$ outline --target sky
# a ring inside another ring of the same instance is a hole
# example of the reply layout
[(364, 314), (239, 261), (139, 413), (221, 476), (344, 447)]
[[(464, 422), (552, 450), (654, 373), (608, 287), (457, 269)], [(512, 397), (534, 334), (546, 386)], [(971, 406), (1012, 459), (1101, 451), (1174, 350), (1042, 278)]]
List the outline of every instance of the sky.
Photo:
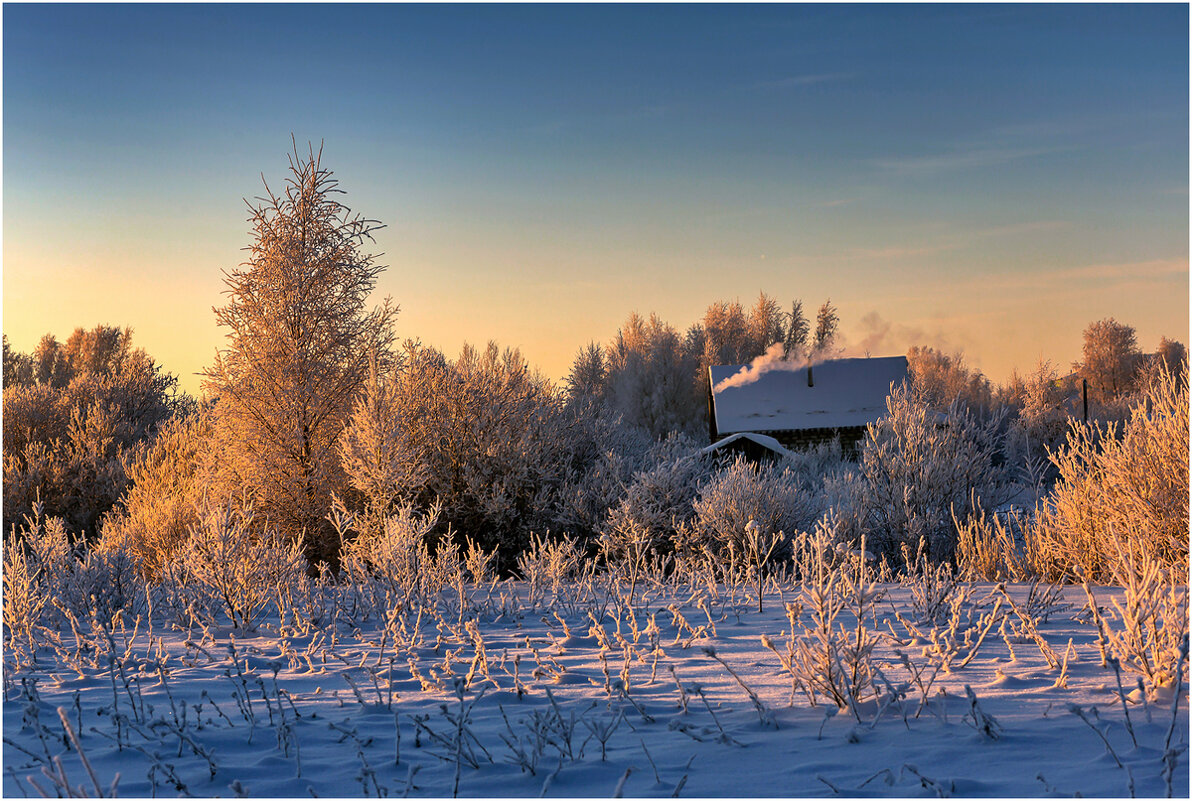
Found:
[(1063, 373), (1080, 355), (1081, 331), (1106, 316), (1134, 326), (1144, 351), (1166, 336), (1187, 342), (1189, 330), (1189, 14), (1187, 5), (769, 5), (759, 6), (21, 5), (3, 5), (3, 330), (17, 350), (30, 350), (47, 331), (63, 339), (77, 326), (120, 325), (194, 394), (223, 337), (211, 307), (224, 304), (222, 273), (239, 265), (251, 240), (245, 201), (284, 181), (292, 139), (320, 146), (352, 210), (384, 223), (374, 248), (388, 268), (376, 290), (401, 306), (396, 332), (457, 354), (464, 341), (514, 346), (556, 380), (588, 341), (608, 342), (631, 311), (654, 312), (682, 331), (715, 299), (752, 303), (763, 290), (786, 307), (797, 297), (813, 310), (829, 297), (838, 308), (845, 345), (877, 355), (895, 355), (916, 344), (957, 351), (996, 382), (1049, 358)]

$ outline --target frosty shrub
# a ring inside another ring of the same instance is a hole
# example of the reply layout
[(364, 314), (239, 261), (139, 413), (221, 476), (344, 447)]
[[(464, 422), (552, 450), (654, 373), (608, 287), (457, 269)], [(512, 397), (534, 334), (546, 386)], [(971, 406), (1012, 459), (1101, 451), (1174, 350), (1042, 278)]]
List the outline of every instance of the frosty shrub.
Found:
[[(62, 518), (70, 532), (96, 534), (99, 521), (124, 491), (128, 481), (122, 460), (135, 446), (148, 440), (176, 409), (186, 407), (186, 401), (175, 396), (176, 378), (165, 374), (142, 350), (126, 350), (103, 361), (80, 356), (73, 361), (58, 355), (58, 367), (53, 369), (54, 381), (31, 385), (9, 384), (3, 392), (4, 516), (6, 530), (19, 521), (24, 512), (39, 499), (48, 515)], [(70, 341), (85, 334), (81, 329)]]
[(984, 513), (980, 508), (975, 508), (967, 519), (954, 521), (957, 533), (955, 560), (958, 574), (970, 580), (1022, 582), (1042, 578), (1047, 571), (1040, 540), (1029, 517), (1016, 513), (1002, 516)]
[(995, 463), (1001, 450), (1004, 412), (978, 418), (958, 400), (953, 402), (946, 415), (936, 415), (913, 388), (896, 387), (887, 399), (888, 415), (878, 422), (870, 424), (862, 448), (858, 472), (831, 484), (843, 531), (837, 535), (855, 541), (864, 533), (874, 554), (897, 560), (905, 543), (912, 554), (919, 551), (921, 541), (929, 560), (951, 560), (957, 539), (952, 515), (964, 520), (978, 502), (993, 509), (1008, 497), (1010, 482), (1009, 467)]
[(1180, 654), (1180, 647), (1188, 635), (1188, 595), (1186, 567), (1173, 572), (1150, 553), (1134, 554), (1122, 547), (1115, 568), (1115, 580), (1124, 587), (1124, 599), (1112, 598), (1112, 611), (1103, 633), (1110, 650), (1123, 666), (1145, 677), (1152, 688), (1174, 685), (1183, 661)]
[(139, 448), (124, 462), (131, 486), (105, 520), (102, 529), (101, 548), (107, 551), (125, 550), (138, 561), (146, 578), (156, 578), (187, 540), (190, 528), (199, 523), (198, 508), (206, 499), (213, 503), (219, 494), (213, 475), (215, 456), (212, 421), (209, 409), (203, 408), (192, 414), (176, 416), (167, 423), (149, 446)]
[[(380, 519), (379, 524), (370, 519), (363, 524), (346, 513), (341, 504), (336, 505), (337, 527), (342, 533), (358, 526), (357, 535), (346, 542), (341, 555), (341, 565), (349, 581), (353, 583), (377, 582), (385, 598), (385, 607), (405, 609), (417, 602), (425, 601), (445, 584), (445, 578), (435, 581), (441, 571), (429, 547), (428, 541), (438, 522), (441, 510), (437, 504), (421, 514), (411, 502), (399, 505), (389, 514)], [(450, 537), (440, 541), (439, 551), (445, 557), (451, 548)], [(458, 569), (458, 555), (455, 551), (455, 562)]]
[(923, 402), (932, 408), (941, 411), (948, 409), (957, 400), (973, 411), (989, 409), (992, 404), (992, 392), (990, 383), (980, 371), (971, 369), (965, 364), (963, 354), (958, 352), (950, 356), (932, 348), (915, 346), (908, 351), (907, 356), (911, 380)]
[(530, 546), (517, 557), (517, 571), (529, 586), (529, 602), (532, 607), (541, 600), (543, 592), (548, 586), (556, 600), (565, 582), (574, 577), (584, 563), (583, 553), (574, 539), (564, 537), (552, 538), (547, 535), (531, 536)]
[(999, 391), (999, 401), (1015, 415), (1006, 433), (1005, 449), (1008, 461), (1017, 468), (1024, 483), (1040, 489), (1051, 484), (1055, 477), (1054, 468), (1046, 457), (1048, 453), (1059, 448), (1066, 439), (1068, 423), (1073, 415), (1079, 415), (1079, 384), (1070, 377), (1061, 379), (1049, 361), (1041, 360), (1034, 371), (1025, 377), (1013, 374), (1008, 384)]
[(646, 550), (665, 549), (678, 526), (694, 517), (694, 504), (700, 482), (707, 477), (712, 466), (711, 461), (699, 451), (689, 439), (680, 435), (673, 435), (657, 446), (648, 457), (654, 465), (635, 474), (617, 506), (609, 510), (606, 522), (601, 531), (601, 546), (606, 555), (614, 558), (639, 549), (640, 541), (644, 540)]
[(416, 501), (426, 507), (437, 500), (442, 507), (438, 534), (449, 526), (462, 536), (471, 536), (488, 552), (500, 545), (501, 569), (509, 569), (514, 556), (528, 544), (530, 531), (542, 526), (556, 504), (551, 503), (568, 474), (570, 443), (577, 424), (548, 380), (528, 366), (519, 351), (490, 344), (483, 351), (466, 344), (457, 360), (451, 362), (434, 349), (408, 341), (403, 366), (395, 378), (394, 399), (406, 444), (425, 472), (426, 481)]
[(283, 587), (297, 583), (305, 576), (306, 565), (301, 538), (288, 538), (271, 526), (254, 526), (254, 513), (250, 505), (243, 503), (239, 509), (230, 503), (206, 506), (200, 512), (199, 523), (191, 528), (189, 538), (179, 555), (178, 571), (173, 575), (210, 608), (222, 609), (236, 628), (250, 628), (270, 602), (278, 602)]
[(845, 458), (840, 439), (835, 438), (806, 449), (792, 451), (781, 461), (781, 466), (788, 470), (795, 476), (808, 498), (816, 504), (820, 514), (826, 513), (831, 507), (831, 486), (838, 485), (845, 475), (856, 470), (856, 464)]
[(143, 612), (144, 588), (138, 577), (135, 562), (130, 555), (119, 549), (82, 551), (72, 543), (64, 521), (55, 517), (45, 518), (39, 505), (26, 515), (22, 526), (15, 526), (4, 542), (4, 623), (7, 634), (23, 643), (31, 643), (37, 630), (44, 627), (63, 628), (69, 621), (86, 623), (94, 615), (106, 622), (122, 609), (137, 613)]
[(803, 489), (796, 474), (780, 465), (752, 463), (739, 456), (716, 472), (700, 486), (698, 498), (693, 502), (694, 518), (692, 527), (707, 548), (715, 552), (731, 547), (739, 554), (745, 550), (745, 538), (750, 527), (762, 535), (784, 534), (790, 536), (813, 525), (818, 515), (818, 505)]
[[(793, 635), (785, 658), (765, 636), (762, 643), (776, 652), (792, 676), (793, 685), (802, 688), (812, 706), (822, 697), (842, 709), (849, 709), (860, 720), (859, 706), (868, 696), (877, 694), (876, 679), (878, 672), (872, 654), (879, 640), (875, 611), (886, 592), (873, 581), (868, 569), (865, 549), (853, 552), (833, 546), (833, 534), (826, 525), (820, 525), (813, 536), (801, 537), (801, 546), (807, 551), (802, 560), (807, 568), (798, 601), (786, 605)], [(804, 609), (809, 613), (808, 623), (801, 622)], [(796, 621), (803, 629), (796, 638)]]
[(1188, 570), (1189, 414), (1187, 390), (1177, 377), (1165, 371), (1161, 379), (1153, 382), (1134, 408), (1132, 417), (1121, 427), (1111, 424), (1105, 429), (1072, 425), (1065, 448), (1052, 456), (1061, 477), (1051, 498), (1039, 508), (1036, 525), (1051, 572), (1057, 577), (1085, 576), (1094, 581), (1113, 581), (1121, 563), (1118, 547), (1135, 560), (1148, 555), (1178, 576), (1185, 576)]
[(339, 445), (340, 458), (351, 487), (363, 496), (371, 514), (384, 516), (399, 498), (411, 499), (417, 496), (427, 479), (427, 467), (418, 460), (413, 447), (405, 433), (399, 410), (398, 388), (395, 382), (379, 375), (377, 364), (373, 359), (369, 377), (363, 392), (356, 402)]
[(23, 526), (15, 526), (5, 538), (3, 560), (3, 618), (6, 637), (25, 643), (32, 643), (36, 631), (46, 625), (52, 625), (59, 617), (52, 604), (62, 583), (68, 579), (73, 559), (65, 523), (57, 517), (43, 518), (42, 508), (38, 505), (25, 517)]
[(565, 476), (553, 498), (553, 507), (550, 511), (550, 528), (571, 532), (585, 542), (596, 536), (604, 524), (609, 513), (625, 496), (635, 474), (653, 464), (660, 449), (644, 429), (626, 424), (620, 416), (610, 411), (600, 403), (587, 398), (569, 400), (565, 411), (575, 423), (569, 445)]

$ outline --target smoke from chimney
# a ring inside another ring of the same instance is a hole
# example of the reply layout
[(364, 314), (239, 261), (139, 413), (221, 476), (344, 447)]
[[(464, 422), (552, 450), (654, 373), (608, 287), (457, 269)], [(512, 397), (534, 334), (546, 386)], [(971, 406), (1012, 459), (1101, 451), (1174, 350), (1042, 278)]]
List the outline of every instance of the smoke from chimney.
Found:
[(784, 371), (792, 372), (808, 367), (809, 386), (813, 386), (810, 373), (811, 366), (823, 360), (819, 357), (787, 359), (783, 355), (783, 343), (775, 343), (768, 348), (764, 354), (756, 358), (748, 365), (735, 374), (721, 381), (712, 389), (716, 393), (725, 389), (752, 384), (767, 372)]

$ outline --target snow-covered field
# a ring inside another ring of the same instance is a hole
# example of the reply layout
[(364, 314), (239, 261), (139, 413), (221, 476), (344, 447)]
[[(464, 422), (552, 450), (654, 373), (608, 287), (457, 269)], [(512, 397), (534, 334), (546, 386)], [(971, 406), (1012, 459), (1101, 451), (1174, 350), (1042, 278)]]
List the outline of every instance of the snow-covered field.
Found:
[[(437, 606), (353, 620), (349, 603), (323, 603), (319, 625), (280, 624), (276, 615), (246, 632), (147, 609), (140, 620), (94, 621), (39, 652), (32, 666), (5, 652), (3, 795), (61, 794), (71, 791), (132, 796), (832, 796), (1156, 796), (1189, 794), (1187, 684), (1144, 692), (1127, 663), (1119, 674), (1103, 664), (1099, 633), (1081, 587), (949, 583), (939, 577), (853, 588), (832, 598), (873, 608), (866, 627), (845, 607), (830, 627), (817, 624), (816, 588), (773, 584), (764, 595), (764, 612), (746, 591), (653, 585), (625, 604), (626, 593), (550, 592), (511, 581), (469, 590), (465, 604), (445, 596)], [(1121, 626), (1111, 602), (1121, 591), (1097, 589), (1105, 627)], [(839, 709), (822, 677), (830, 670), (843, 697)], [(836, 665), (814, 676), (800, 665)]]

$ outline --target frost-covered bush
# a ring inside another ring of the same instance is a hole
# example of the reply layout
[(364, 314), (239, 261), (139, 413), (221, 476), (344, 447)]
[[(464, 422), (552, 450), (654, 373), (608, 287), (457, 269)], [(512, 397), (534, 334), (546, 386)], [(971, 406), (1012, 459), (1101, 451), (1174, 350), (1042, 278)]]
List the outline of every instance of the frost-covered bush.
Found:
[(936, 414), (914, 390), (904, 387), (895, 388), (887, 399), (888, 415), (868, 428), (857, 471), (826, 483), (838, 520), (837, 537), (856, 543), (864, 533), (873, 553), (898, 561), (905, 544), (912, 555), (922, 549), (933, 562), (952, 558), (957, 539), (952, 515), (964, 520), (978, 504), (995, 509), (1009, 494), (1011, 474), (1001, 455), (1003, 412), (979, 418), (958, 401), (953, 402), (946, 415)]
[(106, 550), (125, 549), (138, 561), (147, 579), (157, 577), (187, 540), (191, 528), (199, 523), (199, 508), (202, 504), (226, 500), (217, 480), (217, 450), (209, 408), (202, 408), (192, 414), (177, 416), (164, 425), (152, 444), (138, 449), (124, 463), (131, 485), (102, 525), (101, 547)]
[(604, 525), (610, 509), (614, 508), (626, 494), (635, 474), (660, 459), (661, 445), (656, 444), (644, 429), (624, 423), (621, 417), (594, 400), (583, 398), (569, 401), (565, 411), (574, 422), (569, 442), (565, 476), (553, 498), (546, 527), (569, 532), (586, 542), (596, 536)]
[(483, 352), (466, 345), (457, 360), (451, 362), (434, 349), (407, 342), (404, 365), (394, 377), (394, 401), (401, 430), (400, 438), (427, 480), (416, 500), (422, 507), (441, 502), (440, 533), (449, 526), (461, 536), (471, 536), (488, 551), (499, 545), (507, 569), (513, 556), (528, 544), (530, 531), (544, 527), (543, 514), (555, 507), (550, 501), (566, 479), (569, 442), (576, 425), (549, 381), (531, 369), (517, 350), (501, 350), (492, 342)]
[(965, 364), (963, 354), (959, 352), (949, 355), (929, 347), (914, 346), (908, 351), (907, 356), (911, 381), (922, 401), (930, 407), (939, 411), (946, 410), (957, 400), (973, 411), (988, 409), (992, 406), (992, 389), (990, 383), (979, 370), (971, 369)]
[(709, 475), (713, 463), (688, 438), (676, 434), (669, 437), (652, 450), (648, 460), (652, 465), (635, 474), (618, 505), (610, 510), (601, 532), (602, 549), (607, 555), (615, 557), (626, 554), (631, 549), (637, 551), (644, 538), (646, 550), (664, 549), (679, 525), (691, 521), (695, 512), (693, 505), (701, 482)]
[(379, 519), (372, 517), (352, 517), (338, 502), (332, 515), (342, 536), (352, 531), (356, 536), (346, 536), (340, 559), (344, 577), (348, 583), (357, 585), (378, 584), (385, 609), (407, 609), (413, 604), (429, 601), (460, 569), (458, 547), (447, 537), (441, 538), (436, 551), (432, 552), (430, 543), (442, 510), (436, 505), (422, 513), (411, 503), (400, 504), (392, 512)]
[(132, 556), (119, 548), (83, 550), (72, 541), (64, 521), (55, 517), (45, 518), (39, 505), (34, 507), (21, 526), (15, 526), (5, 539), (3, 560), (4, 620), (6, 635), (24, 644), (32, 644), (40, 629), (58, 630), (87, 624), (93, 617), (106, 622), (123, 609), (133, 615), (144, 612), (145, 591)]
[(809, 500), (815, 503), (820, 514), (826, 513), (831, 507), (832, 487), (839, 484), (845, 475), (856, 470), (856, 463), (846, 460), (839, 437), (806, 449), (790, 451), (780, 465), (791, 472), (802, 486)]
[(179, 553), (175, 571), (171, 571), (171, 578), (197, 599), (203, 608), (223, 610), (236, 628), (250, 628), (271, 602), (280, 605), (283, 589), (305, 578), (306, 564), (301, 539), (288, 538), (271, 526), (254, 526), (254, 513), (250, 504), (222, 503), (201, 509), (199, 523), (191, 528), (188, 540)]
[(384, 516), (394, 502), (402, 498), (415, 498), (427, 480), (427, 466), (420, 462), (404, 430), (404, 422), (398, 413), (400, 407), (397, 383), (379, 375), (375, 362), (363, 392), (357, 400), (339, 444), (341, 463), (352, 488), (363, 497), (371, 513)]
[(1057, 576), (1084, 575), (1095, 581), (1112, 581), (1121, 561), (1119, 546), (1131, 557), (1149, 556), (1181, 577), (1188, 570), (1189, 514), (1189, 406), (1186, 386), (1173, 374), (1165, 372), (1160, 380), (1153, 381), (1122, 428), (1111, 424), (1105, 429), (1072, 425), (1065, 448), (1052, 457), (1061, 477), (1053, 494), (1038, 510), (1036, 525), (1051, 569)]
[(955, 521), (957, 536), (955, 555), (957, 573), (971, 580), (1022, 582), (1042, 578), (1047, 572), (1040, 541), (1030, 518), (1016, 513), (1003, 516), (984, 513), (980, 508), (974, 510), (967, 519)]
[(47, 335), (36, 355), (48, 365), (45, 370), (34, 370), (29, 377), (45, 379), (37, 384), (6, 383), (3, 399), (4, 528), (11, 528), (36, 501), (42, 504), (47, 515), (62, 518), (70, 532), (96, 534), (100, 519), (123, 493), (128, 481), (122, 459), (139, 444), (148, 440), (175, 410), (187, 407), (187, 399), (176, 395), (176, 378), (164, 373), (143, 351), (131, 348), (129, 332), (100, 327), (89, 333), (79, 329), (63, 346)]
[(531, 538), (530, 546), (517, 557), (517, 571), (529, 586), (529, 602), (532, 606), (541, 600), (543, 591), (549, 586), (554, 598), (559, 598), (563, 585), (577, 574), (585, 562), (583, 553), (574, 539), (563, 537), (552, 538), (544, 535)]
[(752, 463), (740, 456), (716, 472), (700, 486), (698, 498), (693, 503), (694, 516), (692, 528), (704, 545), (713, 551), (721, 551), (731, 546), (738, 552), (743, 552), (748, 529), (751, 525), (762, 535), (784, 534), (791, 538), (798, 531), (810, 528), (818, 516), (818, 505), (813, 497), (806, 493), (797, 475), (781, 465)]
[(71, 554), (72, 549), (64, 522), (57, 517), (43, 518), (40, 507), (35, 506), (32, 515), (26, 515), (23, 527), (14, 527), (5, 538), (3, 561), (3, 618), (6, 637), (25, 643), (33, 642), (36, 631), (58, 619), (53, 603), (60, 585), (70, 572)]

